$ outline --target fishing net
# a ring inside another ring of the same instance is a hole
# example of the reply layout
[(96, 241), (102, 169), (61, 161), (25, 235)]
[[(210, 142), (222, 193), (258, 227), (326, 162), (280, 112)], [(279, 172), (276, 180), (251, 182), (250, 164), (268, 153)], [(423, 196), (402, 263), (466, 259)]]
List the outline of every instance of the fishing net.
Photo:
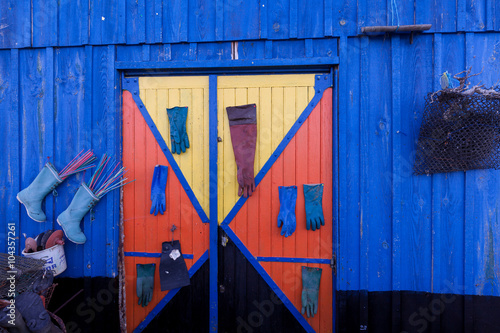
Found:
[(0, 253), (0, 299), (10, 298), (9, 294), (12, 290), (11, 286), (15, 286), (14, 289), (16, 293), (21, 293), (27, 290), (32, 286), (33, 282), (43, 275), (44, 273), (43, 265), (45, 264), (45, 260), (28, 258), (20, 256), (13, 256), (9, 258), (9, 255), (4, 253)]
[(418, 139), (414, 168), (414, 173), (418, 175), (477, 169), (500, 169), (500, 88), (496, 87), (489, 90), (480, 89), (467, 92), (448, 89), (438, 91), (427, 95), (423, 117)]

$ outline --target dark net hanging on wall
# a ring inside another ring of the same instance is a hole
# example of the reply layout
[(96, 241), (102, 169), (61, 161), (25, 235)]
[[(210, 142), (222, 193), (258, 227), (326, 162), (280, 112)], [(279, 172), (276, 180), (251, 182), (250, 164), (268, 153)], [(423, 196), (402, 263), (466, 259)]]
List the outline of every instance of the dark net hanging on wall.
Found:
[(469, 94), (448, 90), (442, 90), (436, 93), (429, 93), (426, 98), (425, 108), (418, 139), (414, 168), (414, 173), (418, 175), (477, 169), (500, 169), (500, 99), (498, 95), (500, 89), (498, 87), (491, 90), (492, 94), (473, 93)]

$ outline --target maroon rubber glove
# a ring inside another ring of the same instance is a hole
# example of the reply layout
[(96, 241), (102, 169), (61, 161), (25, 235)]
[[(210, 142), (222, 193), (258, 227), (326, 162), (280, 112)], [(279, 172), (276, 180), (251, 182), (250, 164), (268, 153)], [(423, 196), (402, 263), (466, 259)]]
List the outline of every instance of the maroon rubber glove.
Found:
[(238, 195), (246, 198), (252, 195), (255, 190), (254, 169), (255, 150), (256, 146), (257, 132), (256, 105), (254, 104), (240, 106), (228, 107), (226, 109), (229, 121), (231, 137), (237, 168), (237, 179), (239, 186)]

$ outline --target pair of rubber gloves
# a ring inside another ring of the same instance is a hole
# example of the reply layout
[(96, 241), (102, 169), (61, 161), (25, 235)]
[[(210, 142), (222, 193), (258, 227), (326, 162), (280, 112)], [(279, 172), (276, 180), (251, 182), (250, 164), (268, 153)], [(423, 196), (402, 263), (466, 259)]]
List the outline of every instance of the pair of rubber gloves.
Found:
[[(281, 235), (287, 237), (293, 234), (296, 228), (296, 221), (295, 210), (297, 195), (297, 186), (279, 186), (279, 191), (280, 211), (278, 217), (278, 227), (282, 227)], [(305, 200), (306, 220), (306, 226), (307, 230), (314, 230), (319, 229), (321, 225), (325, 225), (322, 204), (323, 184), (316, 184), (310, 185), (304, 184), (303, 188)]]

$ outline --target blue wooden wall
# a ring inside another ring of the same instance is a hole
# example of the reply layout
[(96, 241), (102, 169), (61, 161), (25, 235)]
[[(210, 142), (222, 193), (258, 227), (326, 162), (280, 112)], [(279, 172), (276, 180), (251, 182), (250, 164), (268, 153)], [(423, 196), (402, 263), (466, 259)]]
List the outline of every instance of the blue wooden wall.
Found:
[[(500, 227), (499, 223), (500, 173), (491, 170), (459, 172), (429, 176), (412, 176), (411, 170), (425, 94), (438, 88), (438, 76), (446, 70), (455, 73), (471, 66), (474, 72), (484, 71), (472, 80), (489, 85), (497, 83), (500, 70), (500, 5), (493, 0), (448, 0), (435, 4), (428, 1), (354, 1), (282, 0), (278, 1), (190, 0), (162, 1), (8, 0), (0, 3), (0, 111), (4, 121), (0, 122), (0, 141), (3, 152), (0, 165), (1, 225), (15, 221), (20, 232), (32, 237), (54, 222), (42, 224), (30, 221), (14, 196), (34, 178), (49, 156), (60, 169), (81, 149), (92, 148), (99, 155), (105, 152), (121, 156), (120, 72), (116, 69), (120, 63), (150, 61), (172, 63), (214, 61), (232, 61), (236, 46), (239, 59), (285, 59), (294, 62), (309, 58), (338, 64), (339, 182), (339, 214), (336, 249), (338, 264), (337, 289), (378, 291), (403, 290), (500, 296)], [(120, 194), (116, 191), (96, 206), (95, 212), (86, 216), (83, 224), (89, 240), (85, 245), (66, 245), (69, 267), (64, 276), (113, 276), (117, 273)], [(415, 35), (411, 44), (409, 35), (358, 36), (360, 26), (398, 24), (431, 23), (434, 27), (428, 32)], [(85, 174), (71, 178), (58, 188), (58, 197), (47, 196), (45, 208), (50, 222), (65, 208)], [(6, 248), (5, 231), (0, 230), (0, 249)]]

